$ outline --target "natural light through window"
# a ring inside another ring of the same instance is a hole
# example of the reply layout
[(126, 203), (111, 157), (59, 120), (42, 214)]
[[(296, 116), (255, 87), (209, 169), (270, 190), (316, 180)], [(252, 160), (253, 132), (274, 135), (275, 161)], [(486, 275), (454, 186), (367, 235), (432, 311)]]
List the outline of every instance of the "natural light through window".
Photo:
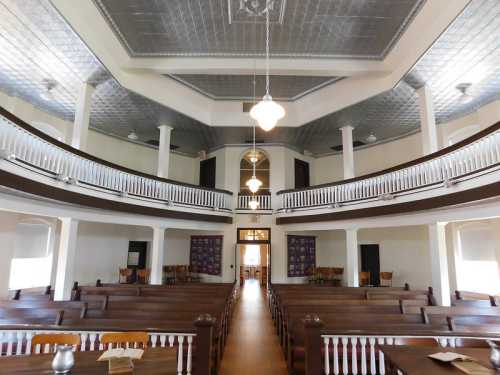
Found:
[(40, 287), (50, 285), (51, 280), (52, 256), (49, 246), (52, 233), (51, 229), (48, 225), (41, 223), (18, 223), (16, 227), (16, 237), (14, 255), (11, 264), (9, 279), (9, 289), (14, 290), (27, 288)]
[(260, 265), (260, 246), (258, 245), (246, 245), (245, 248), (244, 260), (244, 264), (247, 266), (255, 266)]
[(500, 283), (499, 266), (497, 257), (496, 244), (493, 235), (493, 229), (490, 225), (481, 223), (474, 223), (466, 225), (459, 230), (459, 248), (457, 270), (458, 275), (457, 282), (459, 290), (481, 293), (492, 294), (500, 294)]

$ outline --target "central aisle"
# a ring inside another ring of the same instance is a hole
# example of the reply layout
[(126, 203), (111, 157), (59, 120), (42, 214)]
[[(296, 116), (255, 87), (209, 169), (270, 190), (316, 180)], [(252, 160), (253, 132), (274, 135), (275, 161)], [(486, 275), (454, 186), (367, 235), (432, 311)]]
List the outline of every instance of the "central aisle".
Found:
[(220, 370), (220, 375), (287, 375), (286, 364), (272, 320), (268, 307), (265, 292), (256, 280), (248, 280), (242, 291), (240, 300), (236, 307)]

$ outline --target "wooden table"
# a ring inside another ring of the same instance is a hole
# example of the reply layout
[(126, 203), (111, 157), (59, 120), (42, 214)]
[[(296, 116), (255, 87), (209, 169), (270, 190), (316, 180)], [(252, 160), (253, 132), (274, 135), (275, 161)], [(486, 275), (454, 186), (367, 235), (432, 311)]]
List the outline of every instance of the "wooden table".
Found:
[[(429, 347), (407, 346), (379, 346), (384, 354), (386, 359), (388, 374), (396, 374), (396, 368), (406, 375), (464, 375), (464, 373), (450, 364), (445, 364), (427, 357), (428, 355), (440, 352), (453, 352), (463, 354), (476, 359), (478, 363), (488, 368), (493, 368), (489, 362), (490, 348), (451, 348)], [(492, 369), (492, 375), (497, 373)]]
[[(177, 375), (177, 348), (148, 348), (144, 353), (142, 359), (138, 361), (134, 361), (134, 375)], [(43, 354), (39, 355), (0, 357), (0, 374), (53, 374), (51, 366), (54, 354)], [(102, 352), (93, 351), (91, 352), (75, 352), (75, 365), (71, 371), (71, 375), (83, 375), (108, 374), (108, 362), (96, 362)]]

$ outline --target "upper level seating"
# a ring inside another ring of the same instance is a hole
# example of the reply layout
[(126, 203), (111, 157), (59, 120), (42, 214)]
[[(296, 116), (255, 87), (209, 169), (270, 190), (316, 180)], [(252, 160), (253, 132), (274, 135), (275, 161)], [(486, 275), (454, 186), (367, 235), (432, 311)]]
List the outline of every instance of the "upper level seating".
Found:
[[(343, 366), (354, 366), (352, 358), (357, 358), (360, 368), (367, 365), (365, 348), (373, 351), (375, 358), (379, 357), (374, 343), (386, 340), (386, 343), (402, 345), (415, 344), (427, 345), (431, 342), (447, 345), (449, 340), (450, 345), (485, 346), (484, 341), (468, 339), (472, 336), (495, 337), (500, 333), (500, 307), (477, 305), (444, 307), (436, 306), (432, 290), (411, 290), (407, 284), (404, 288), (392, 287), (353, 288), (312, 285), (287, 285), (273, 284), (269, 300), (270, 306), (288, 363), (290, 373), (299, 374), (306, 372), (304, 358), (310, 346), (314, 347), (319, 356), (324, 355), (328, 347), (330, 361), (335, 354), (335, 360)], [(311, 332), (316, 333), (311, 338)], [(347, 362), (343, 359), (348, 356)], [(454, 336), (465, 336), (460, 338)]]
[[(26, 332), (35, 330), (75, 331), (82, 335), (81, 349), (90, 350), (103, 347), (95, 332), (145, 331), (150, 335), (150, 346), (179, 345), (184, 348), (184, 353), (193, 352), (193, 359), (197, 354), (197, 339), (193, 337), (198, 331), (194, 323), (200, 316), (214, 318), (212, 350), (210, 356), (214, 369), (218, 366), (228, 331), (236, 292), (235, 284), (185, 284), (165, 286), (116, 284), (97, 284), (101, 286), (89, 287), (75, 286), (72, 301), (59, 302), (53, 301), (50, 293), (33, 294), (16, 292), (12, 300), (0, 301), (0, 337), (1, 355), (26, 351), (32, 335)], [(20, 341), (18, 335), (22, 331)], [(27, 324), (34, 328), (27, 328)]]

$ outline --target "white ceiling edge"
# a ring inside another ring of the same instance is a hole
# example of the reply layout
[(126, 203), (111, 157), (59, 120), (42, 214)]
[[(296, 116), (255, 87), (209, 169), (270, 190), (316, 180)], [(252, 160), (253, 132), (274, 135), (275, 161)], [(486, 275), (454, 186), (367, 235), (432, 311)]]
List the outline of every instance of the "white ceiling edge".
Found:
[[(155, 69), (129, 69), (137, 59), (132, 59), (125, 50), (113, 31), (91, 0), (80, 1), (77, 7), (66, 0), (50, 0), (55, 7), (98, 58), (121, 84), (128, 89), (210, 126), (254, 126), (249, 114), (242, 112), (241, 102), (213, 100), (174, 80), (159, 74)], [(287, 115), (278, 126), (297, 127), (362, 101), (393, 88), (416, 63), (468, 4), (470, 0), (441, 1), (429, 0), (423, 6), (384, 61), (374, 65), (370, 71), (357, 75), (352, 71), (350, 77), (315, 91), (292, 103), (288, 102), (281, 103), (285, 108)], [(302, 59), (302, 69), (310, 73), (313, 62), (318, 65), (318, 75), (322, 71), (319, 63), (315, 60)], [(175, 61), (180, 64), (179, 58), (161, 58), (158, 62)], [(342, 65), (340, 61), (336, 61), (332, 69), (339, 69)], [(228, 64), (233, 64), (232, 69), (237, 69), (234, 59), (228, 59)], [(282, 59), (273, 59), (272, 64), (279, 64)], [(300, 71), (300, 65), (291, 66), (296, 71)], [(219, 59), (214, 59), (213, 63), (220, 63)], [(361, 71), (362, 60), (357, 68)], [(194, 58), (186, 61), (192, 63)], [(253, 69), (253, 61), (249, 69)]]
[[(156, 58), (130, 58), (122, 67), (132, 70), (149, 70), (161, 74), (169, 74), (180, 75), (184, 74), (235, 75), (253, 75), (255, 71), (259, 76), (266, 73), (265, 59), (260, 57), (256, 58), (214, 57), (160, 57)], [(273, 75), (310, 76), (327, 76), (346, 77), (366, 74), (388, 72), (385, 64), (381, 61), (352, 59), (308, 58), (273, 58), (270, 62), (270, 69)]]

